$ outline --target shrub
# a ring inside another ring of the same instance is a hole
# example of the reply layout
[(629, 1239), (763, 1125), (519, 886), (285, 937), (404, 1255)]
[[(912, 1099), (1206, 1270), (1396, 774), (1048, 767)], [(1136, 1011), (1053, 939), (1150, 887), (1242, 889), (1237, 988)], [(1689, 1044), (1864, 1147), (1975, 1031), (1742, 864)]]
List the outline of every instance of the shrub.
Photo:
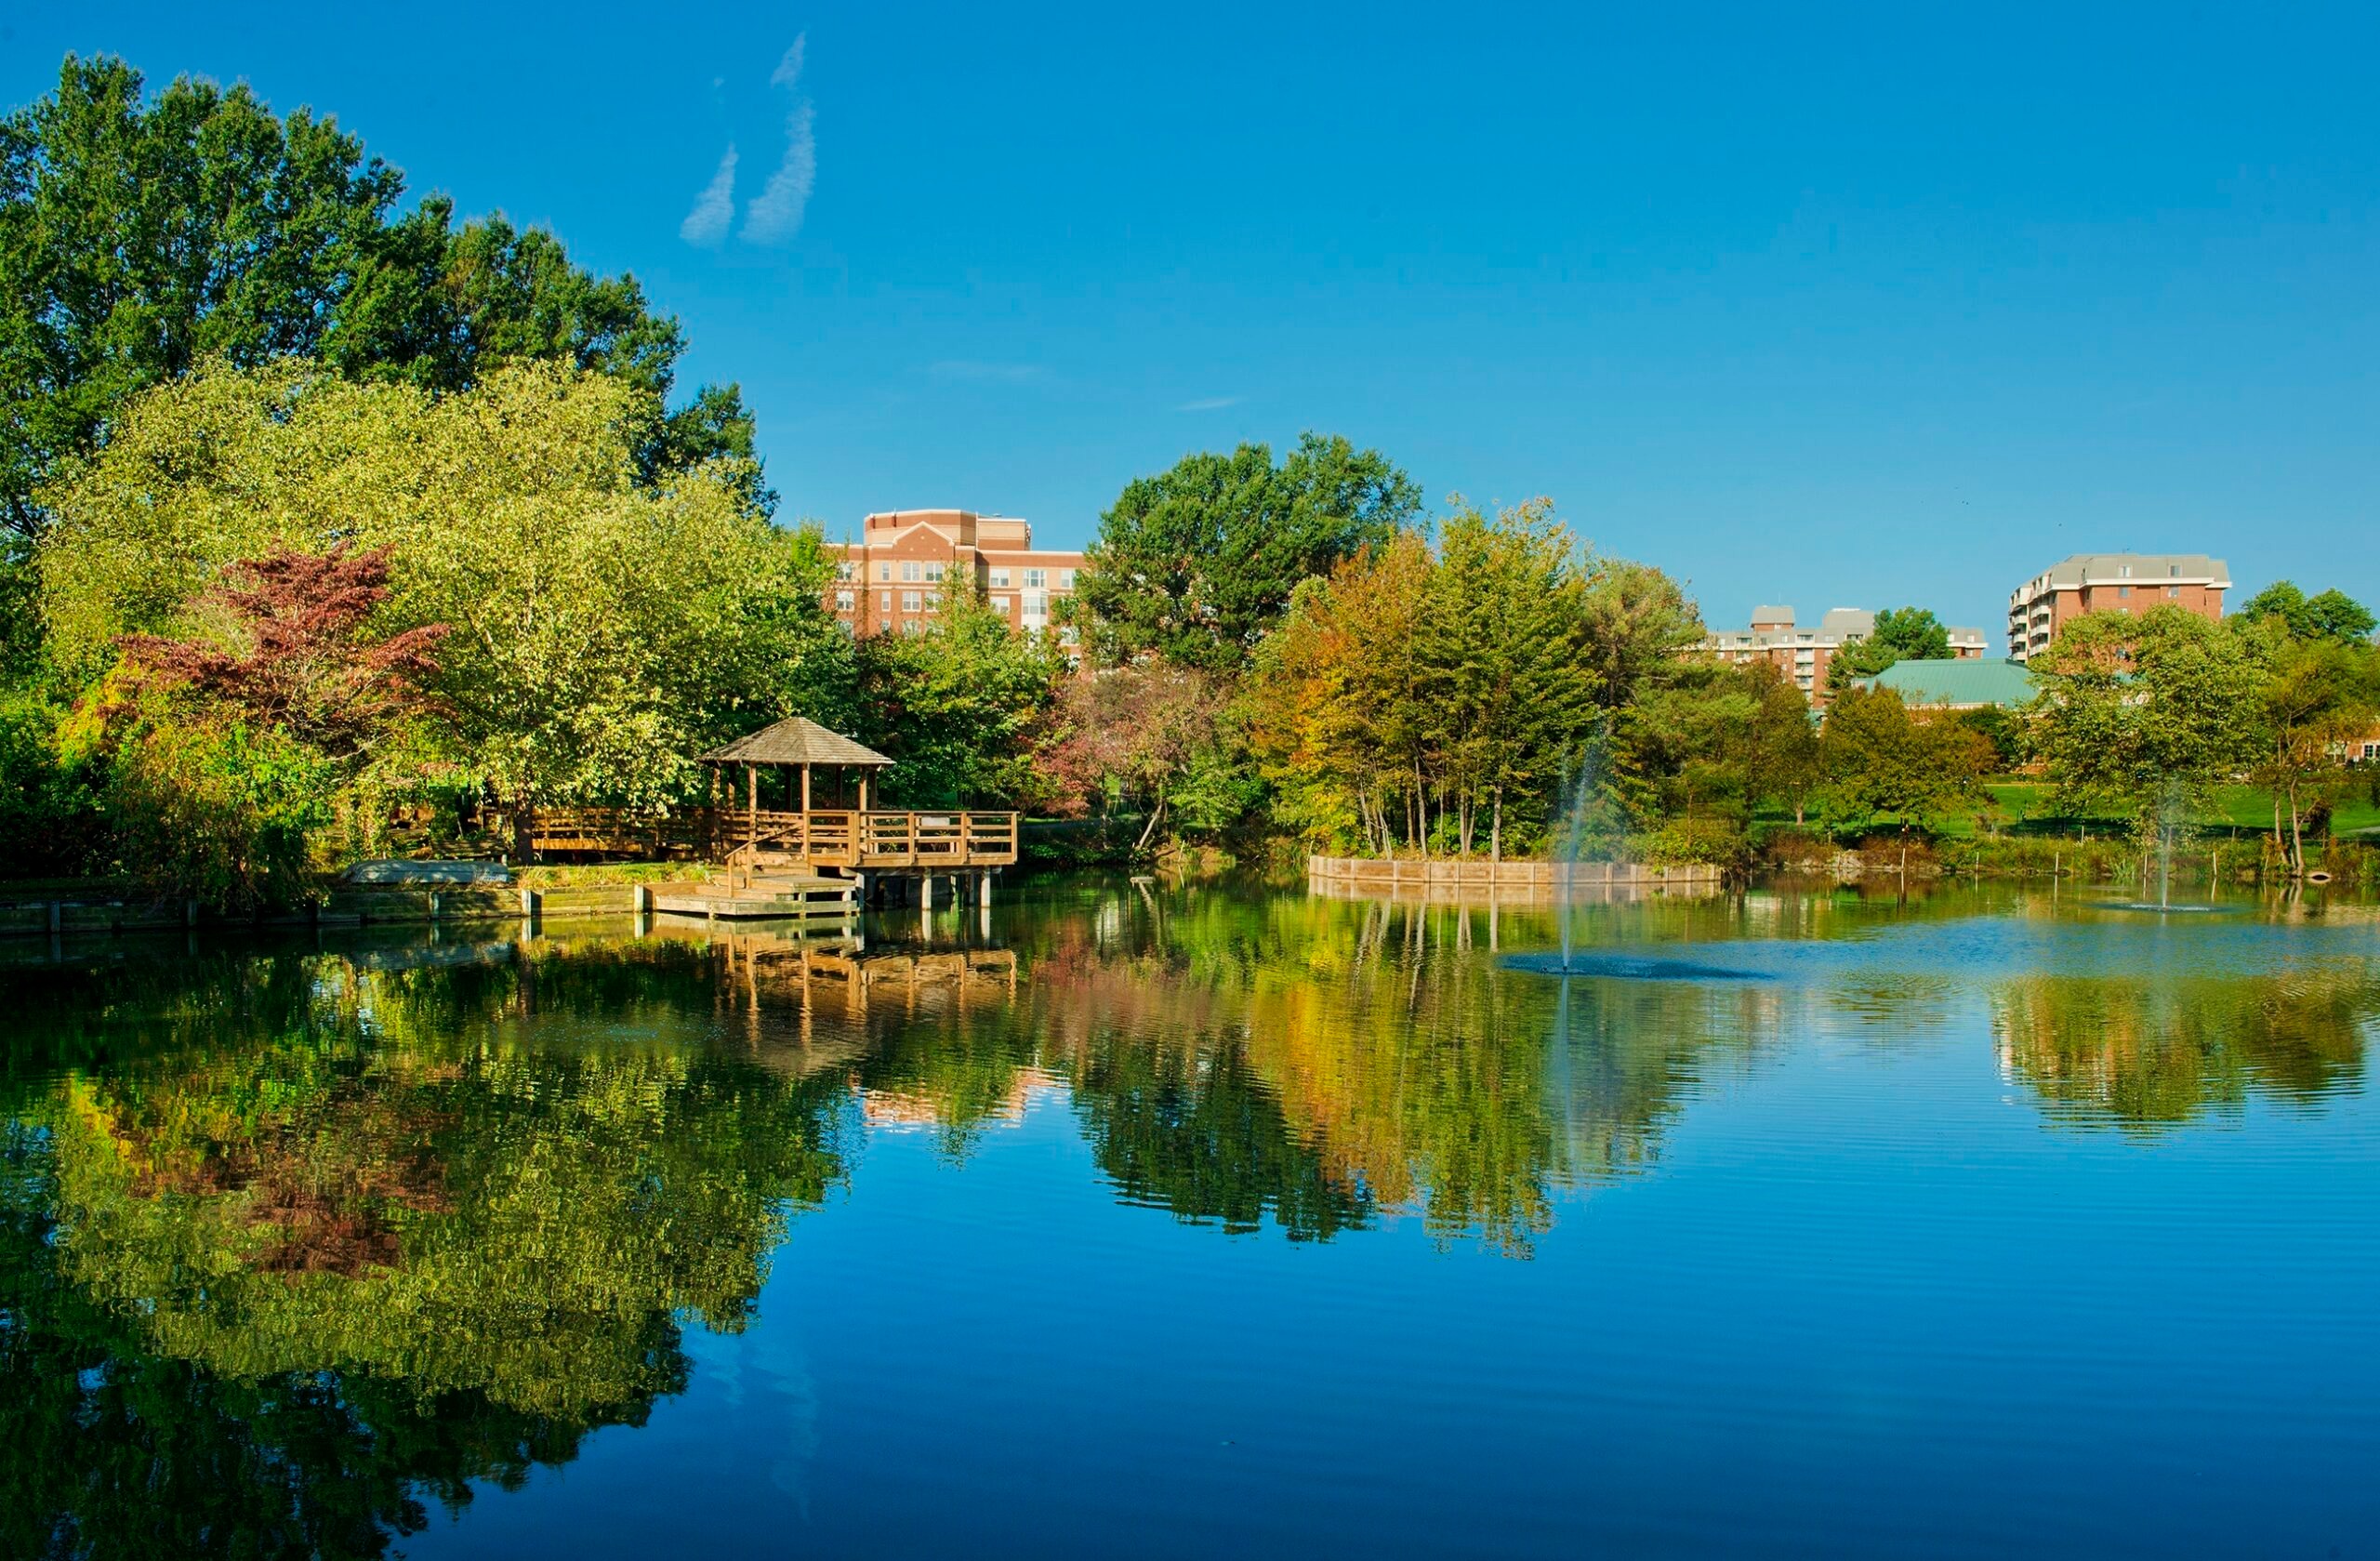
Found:
[(224, 909), (249, 911), (296, 903), (313, 886), (312, 835), (332, 820), (337, 766), (277, 729), (255, 734), (244, 725), (209, 726), (153, 721), (136, 728), (115, 748), (108, 801), (125, 866), (160, 896), (198, 899)]

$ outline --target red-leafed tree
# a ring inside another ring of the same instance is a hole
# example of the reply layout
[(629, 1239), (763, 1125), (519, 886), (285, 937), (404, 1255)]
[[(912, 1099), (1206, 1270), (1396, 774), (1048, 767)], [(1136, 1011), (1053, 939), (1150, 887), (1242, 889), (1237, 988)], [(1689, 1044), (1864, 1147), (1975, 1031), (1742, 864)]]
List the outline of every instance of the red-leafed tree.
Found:
[(364, 753), (392, 723), (432, 705), (424, 684), (438, 670), (433, 652), (448, 629), (436, 624), (376, 638), (370, 619), (388, 596), (389, 548), (355, 552), (344, 542), (319, 555), (282, 548), (261, 558), (233, 562), (199, 600), (225, 618), (222, 639), (171, 640), (154, 636), (127, 636), (117, 642), (142, 681), (159, 686), (184, 688), (265, 730), (277, 726), (332, 760), (351, 760)]

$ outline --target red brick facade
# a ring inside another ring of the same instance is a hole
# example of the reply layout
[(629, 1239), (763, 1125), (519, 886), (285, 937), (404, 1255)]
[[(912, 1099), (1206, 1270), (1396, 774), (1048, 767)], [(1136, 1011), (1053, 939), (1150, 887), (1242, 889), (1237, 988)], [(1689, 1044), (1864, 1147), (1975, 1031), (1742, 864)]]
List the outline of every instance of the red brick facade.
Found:
[[(1829, 668), (1833, 654), (1873, 632), (1875, 614), (1868, 609), (1831, 608), (1814, 628), (1799, 628), (1793, 608), (1782, 606), (1756, 607), (1749, 628), (1711, 631), (1699, 647), (1700, 653), (1734, 665), (1766, 660), (1808, 698), (1815, 708), (1823, 709), (1829, 701)], [(1980, 658), (1987, 644), (1980, 630), (1955, 627), (1950, 629), (1953, 656), (1964, 659)]]
[(839, 560), (840, 576), (827, 592), (827, 604), (849, 633), (917, 632), (936, 612), (941, 592), (959, 583), (976, 589), (1018, 629), (1049, 628), (1071, 643), (1074, 630), (1058, 626), (1056, 607), (1074, 591), (1084, 562), (1082, 553), (1033, 549), (1029, 522), (950, 509), (886, 512), (867, 515), (859, 542), (828, 545), (829, 555)]
[(2109, 554), (2071, 556), (2012, 592), (2009, 615), (2010, 658), (2021, 662), (2048, 645), (2066, 623), (2088, 612), (2115, 610), (2139, 615), (2159, 605), (2176, 605), (2214, 621), (2222, 618), (2224, 592), (2230, 585), (2225, 562), (2203, 555)]

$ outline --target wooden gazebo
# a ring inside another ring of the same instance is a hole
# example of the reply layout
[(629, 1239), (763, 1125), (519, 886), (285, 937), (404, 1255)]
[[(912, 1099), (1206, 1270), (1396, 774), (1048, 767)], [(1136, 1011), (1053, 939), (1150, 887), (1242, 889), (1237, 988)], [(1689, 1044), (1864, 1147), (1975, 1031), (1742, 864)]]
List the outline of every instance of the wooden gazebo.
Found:
[[(748, 866), (767, 860), (808, 868), (926, 875), (961, 872), (1010, 865), (1017, 860), (1018, 814), (1005, 812), (882, 810), (870, 807), (870, 777), (893, 761), (802, 717), (785, 720), (697, 757), (712, 769), (712, 802), (716, 840), (731, 861)], [(826, 771), (830, 791), (845, 794), (844, 806), (819, 807), (815, 786), (817, 772)], [(775, 771), (780, 808), (762, 808), (762, 771)]]

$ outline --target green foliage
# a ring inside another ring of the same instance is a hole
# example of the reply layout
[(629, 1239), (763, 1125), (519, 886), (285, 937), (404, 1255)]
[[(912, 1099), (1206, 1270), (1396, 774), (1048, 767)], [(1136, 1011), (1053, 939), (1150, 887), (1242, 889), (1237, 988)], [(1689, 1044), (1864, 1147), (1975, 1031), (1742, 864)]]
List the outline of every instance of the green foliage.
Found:
[(1229, 456), (1205, 452), (1186, 456), (1166, 473), (1131, 482), (1104, 517), (1078, 592), (1096, 659), (1112, 666), (1152, 652), (1183, 665), (1228, 675), (1243, 668), (1259, 640), (1283, 614), (1301, 581), (1322, 575), (1366, 546), (1381, 544), (1421, 511), (1420, 490), (1377, 450), (1356, 451), (1345, 438), (1307, 433), (1277, 467), (1267, 445), (1244, 443)]
[(1989, 744), (1993, 768), (2003, 773), (2013, 770), (2024, 761), (2026, 756), (2024, 726), (2021, 718), (2014, 711), (1996, 706), (1986, 706), (1955, 713), (1950, 718)]
[(651, 312), (633, 277), (599, 279), (571, 263), (555, 236), (491, 218), (455, 227), (451, 202), (436, 196), (392, 220), (403, 177), (328, 120), (303, 109), (279, 119), (247, 89), (181, 78), (153, 97), (122, 60), (67, 57), (56, 93), (0, 121), (0, 401), (13, 435), (0, 449), (0, 520), (30, 536), (48, 520), (40, 493), (71, 459), (102, 444), (127, 400), (217, 357), (248, 367), (290, 355), (313, 356), (343, 374), (443, 391), (473, 386), (502, 364), (554, 357), (616, 378), (637, 393), (637, 470), (649, 479), (732, 456), (738, 496), (748, 505), (770, 501), (751, 457), (750, 425), (734, 388), (707, 389), (674, 414), (663, 408), (684, 342), (675, 321)]
[(1593, 747), (1608, 785), (1650, 745), (1659, 721), (1632, 729), (1630, 720), (1673, 681), (1696, 676), (1675, 655), (1701, 632), (1691, 604), (1659, 571), (1584, 550), (1540, 500), (1488, 517), (1465, 506), (1447, 519), (1438, 550), (1408, 531), (1301, 589), (1287, 621), (1261, 648), (1250, 689), (1250, 735), (1284, 820), (1317, 842), (1389, 853), (1399, 843), (1456, 851), (1532, 849), (1559, 808), (1564, 780)]
[(1823, 733), (1824, 800), (1829, 820), (1839, 827), (1882, 820), (1897, 824), (1904, 833), (1911, 827), (1926, 828), (1951, 811), (1987, 803), (1980, 779), (1990, 767), (1989, 744), (1971, 730), (1952, 721), (1913, 719), (1896, 691), (1854, 689), (1830, 703)]
[(1211, 837), (1238, 822), (1261, 800), (1261, 790), (1219, 680), (1155, 657), (1063, 681), (1041, 764), (1056, 791), (1051, 811), (1070, 814), (1130, 812), (1143, 818), (1134, 852), (1144, 850), (1167, 830)]
[(1046, 634), (1015, 634), (1004, 616), (964, 589), (950, 589), (922, 633), (870, 635), (857, 646), (859, 723), (863, 739), (896, 761), (882, 782), (886, 800), (906, 805), (1024, 805), (1039, 799), (1046, 785), (1035, 761), (1036, 744), (1068, 668), (1064, 652)]
[(2030, 664), (2045, 684), (2028, 710), (2030, 745), (2054, 782), (2050, 807), (2070, 817), (2113, 812), (2147, 828), (2167, 812), (2202, 805), (2213, 787), (2240, 771), (2254, 756), (2256, 674), (2238, 634), (2178, 607), (2162, 604), (2136, 617), (2121, 612), (2093, 613), (2072, 620)]
[[(1706, 854), (1689, 857), (1669, 849), (1664, 860), (1739, 861), (1749, 853), (1752, 826), (1761, 810), (1774, 806), (1792, 812), (1798, 820), (1821, 775), (1820, 740), (1806, 698), (1772, 663), (1764, 661), (1737, 666), (1700, 663), (1683, 668), (1664, 686), (1649, 690), (1623, 717), (1621, 753), (1632, 766), (1627, 777), (1636, 798), (1635, 816), (1665, 840), (1696, 841)], [(1683, 832), (1668, 829), (1663, 820), (1692, 825)]]
[(0, 873), (35, 874), (67, 872), (82, 866), (95, 845), (97, 801), (86, 776), (65, 762), (59, 749), (59, 730), (68, 712), (33, 689), (0, 686)]
[(2286, 614), (2275, 612), (2240, 620), (2235, 637), (2242, 641), (2255, 673), (2254, 703), (2248, 711), (2256, 754), (2251, 775), (2274, 792), (2274, 832), (2293, 872), (2306, 870), (2305, 825), (2307, 814), (2326, 815), (2354, 779), (2346, 761), (2351, 747), (2380, 726), (2380, 653), (2362, 639), (2343, 637), (2320, 629), (2301, 637)]
[(694, 752), (794, 710), (833, 720), (848, 699), (851, 653), (818, 598), (831, 572), (813, 530), (782, 532), (743, 504), (734, 463), (713, 463), (653, 488), (636, 482), (638, 394), (618, 380), (541, 364), (496, 371), (477, 387), (435, 399), (410, 385), (361, 385), (291, 361), (253, 371), (215, 364), (132, 402), (106, 449), (46, 496), (58, 519), (40, 543), (40, 567), (52, 657), (79, 681), (103, 673), (126, 633), (198, 634), (193, 601), (225, 565), (285, 546), (318, 551), (344, 539), (395, 549), (381, 623), (390, 632), (444, 624), (430, 694), (443, 756), (509, 798), (658, 805), (692, 792)]
[(2380, 623), (2368, 609), (2334, 588), (2309, 598), (2291, 581), (2281, 580), (2270, 585), (2241, 606), (2237, 617), (2254, 623), (2278, 621), (2294, 636), (2302, 639), (2325, 639), (2359, 642), (2368, 642)]
[(1442, 524), (1436, 569), (1429, 579), (1414, 644), (1420, 736), (1437, 758), (1442, 783), (1459, 797), (1456, 846), (1470, 850), (1474, 813), (1485, 809), (1491, 853), (1501, 850), (1505, 799), (1546, 796), (1580, 744), (1598, 725), (1603, 684), (1583, 660), (1591, 594), (1606, 584), (1612, 570), (1581, 565), (1577, 542), (1554, 515), (1550, 502), (1540, 498), (1490, 519), (1473, 507), (1460, 506)]
[(178, 720), (169, 708), (140, 712), (112, 744), (105, 803), (123, 859), (151, 891), (164, 897), (197, 899), (234, 910), (291, 905), (313, 884), (312, 835), (332, 822), (336, 765), (282, 733)]
[(1828, 662), (1831, 691), (1844, 687), (1849, 678), (1872, 676), (1903, 660), (1944, 660), (1954, 656), (1947, 628), (1931, 610), (1912, 606), (1879, 611), (1871, 633), (1838, 651)]

